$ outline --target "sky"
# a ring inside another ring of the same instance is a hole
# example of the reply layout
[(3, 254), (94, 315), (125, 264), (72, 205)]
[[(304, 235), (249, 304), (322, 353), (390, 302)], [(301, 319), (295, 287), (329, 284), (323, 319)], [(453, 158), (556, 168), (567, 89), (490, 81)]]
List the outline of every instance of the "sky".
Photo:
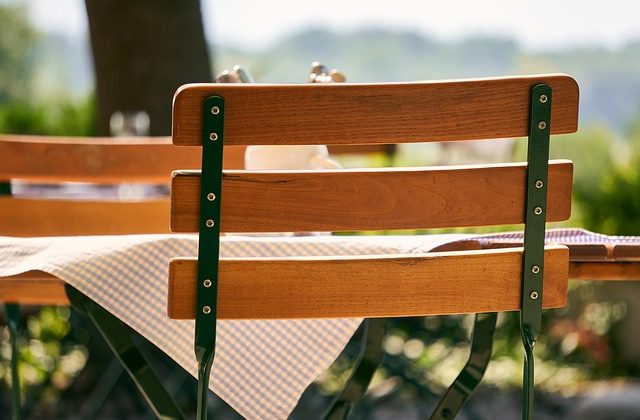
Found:
[[(344, 32), (373, 27), (404, 31), (415, 31), (426, 36), (446, 41), (456, 41), (478, 35), (513, 39), (527, 50), (554, 50), (578, 46), (597, 46), (616, 48), (631, 40), (640, 39), (640, 0), (614, 0), (600, 1), (578, 0), (546, 0), (526, 1), (517, 0), (445, 1), (389, 0), (323, 0), (314, 3), (289, 0), (201, 0), (203, 18), (208, 41), (223, 45), (258, 50), (266, 48), (282, 38), (305, 29), (322, 27)], [(83, 0), (0, 0), (5, 3), (26, 3), (33, 23), (43, 31), (54, 31), (75, 35), (87, 31), (87, 24)]]

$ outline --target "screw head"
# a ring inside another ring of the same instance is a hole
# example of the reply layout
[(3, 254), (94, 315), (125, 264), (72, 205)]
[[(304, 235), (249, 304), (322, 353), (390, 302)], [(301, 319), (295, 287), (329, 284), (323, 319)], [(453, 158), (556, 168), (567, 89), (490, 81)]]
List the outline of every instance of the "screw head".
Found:
[(217, 106), (213, 106), (211, 109), (211, 113), (214, 115), (218, 115), (220, 111), (219, 107)]
[(539, 294), (538, 292), (534, 290), (535, 291), (531, 291), (529, 297), (533, 300), (537, 300), (539, 296)]
[(209, 279), (205, 279), (203, 282), (203, 286), (206, 288), (207, 288), (211, 287), (212, 283), (213, 282)]
[(542, 103), (546, 103), (548, 99), (547, 95), (543, 94), (541, 96), (540, 94), (539, 101)]
[(202, 308), (202, 312), (205, 314), (210, 314), (211, 312), (211, 307), (209, 306), (205, 306)]
[(539, 266), (535, 265), (533, 267), (532, 265), (531, 272), (535, 274), (539, 273), (540, 269)]
[(207, 196), (207, 200), (210, 201), (214, 201), (216, 197), (214, 193), (208, 193)]
[(212, 141), (216, 141), (218, 138), (218, 134), (214, 132), (212, 132), (211, 134), (210, 132), (209, 139)]
[(541, 180), (536, 180), (535, 182), (535, 186), (537, 189), (541, 189), (544, 185), (544, 182)]
[(534, 214), (539, 215), (541, 215), (543, 211), (541, 207), (535, 207), (534, 210)]
[(208, 228), (210, 228), (214, 226), (215, 224), (213, 220), (211, 219), (207, 219), (205, 223)]
[(538, 127), (540, 130), (544, 130), (547, 126), (546, 122), (545, 121), (541, 121), (538, 123)]

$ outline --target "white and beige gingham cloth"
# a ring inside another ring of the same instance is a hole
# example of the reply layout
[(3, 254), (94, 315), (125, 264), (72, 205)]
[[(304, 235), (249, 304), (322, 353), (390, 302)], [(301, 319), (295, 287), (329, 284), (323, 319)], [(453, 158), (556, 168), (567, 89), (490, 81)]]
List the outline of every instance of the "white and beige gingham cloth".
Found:
[[(22, 238), (0, 237), (0, 277), (14, 275), (32, 270), (39, 270), (52, 274), (73, 286), (105, 308), (161, 349), (192, 374), (196, 374), (196, 362), (193, 352), (194, 322), (170, 320), (166, 313), (168, 262), (171, 257), (197, 256), (197, 237), (192, 235), (131, 235), (123, 236), (63, 237), (57, 238)], [(209, 385), (211, 389), (228, 403), (241, 415), (250, 419), (285, 419), (296, 405), (301, 394), (338, 356), (362, 320), (350, 318), (345, 319), (245, 321), (218, 321), (215, 360)], [(220, 252), (222, 258), (247, 257), (272, 257), (425, 253), (441, 244), (470, 237), (465, 235), (425, 236), (358, 236), (251, 237), (229, 236), (222, 238)]]

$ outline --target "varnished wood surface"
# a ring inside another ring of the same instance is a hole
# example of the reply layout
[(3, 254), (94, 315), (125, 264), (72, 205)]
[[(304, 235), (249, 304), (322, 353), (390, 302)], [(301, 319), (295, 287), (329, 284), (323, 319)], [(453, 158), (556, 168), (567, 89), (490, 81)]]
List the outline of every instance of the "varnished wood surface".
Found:
[(582, 280), (617, 281), (640, 281), (640, 264), (637, 262), (622, 262), (604, 261), (594, 262), (580, 261), (570, 263), (570, 275), (571, 279)]
[(170, 209), (169, 199), (161, 199), (138, 201), (125, 201), (54, 199), (40, 199), (0, 197), (0, 236), (34, 237), (39, 236), (108, 235), (124, 234), (169, 233)]
[[(520, 281), (522, 249), (453, 252), (381, 257), (361, 257), (325, 258), (221, 260), (218, 293), (218, 318), (223, 319), (280, 319), (299, 318), (412, 316), (518, 310), (520, 306)], [(197, 259), (174, 259), (170, 265), (168, 316), (175, 319), (192, 319), (195, 314), (195, 288)], [(545, 252), (545, 279), (543, 297), (543, 307), (559, 307), (566, 304), (568, 269), (568, 250), (561, 246), (549, 246)]]
[[(38, 271), (33, 271), (19, 275), (7, 277), (0, 277), (0, 301), (24, 304), (43, 305), (68, 305), (68, 300), (64, 291), (64, 282), (49, 274)], [(629, 262), (615, 262), (611, 261), (593, 262), (581, 262), (570, 262), (569, 269), (569, 279), (574, 280), (621, 281), (640, 281), (640, 264)], [(473, 245), (469, 244), (468, 249), (475, 249)]]
[(528, 135), (530, 98), (530, 87), (546, 82), (554, 89), (551, 122), (551, 134), (569, 133), (577, 131), (579, 93), (577, 83), (568, 75), (546, 75), (426, 82), (374, 84), (351, 84), (347, 83), (325, 84), (272, 85), (256, 84), (192, 84), (181, 87), (173, 99), (173, 142), (178, 145), (200, 145), (202, 140), (203, 99), (213, 95), (219, 95), (225, 98), (224, 139), (226, 145), (343, 144), (367, 144), (446, 141), (518, 137)]
[[(405, 168), (370, 170), (259, 172), (227, 171), (223, 175), (221, 230), (228, 232), (332, 231), (434, 228), (522, 223), (524, 215), (525, 180), (526, 164), (497, 164), (456, 167)], [(198, 231), (200, 182), (199, 172), (176, 172), (172, 184), (172, 230), (176, 232), (194, 232)], [(549, 168), (549, 204), (546, 221), (566, 220), (570, 215), (572, 166), (570, 161), (551, 161)]]
[(0, 135), (0, 154), (2, 161), (0, 168), (0, 180), (17, 179), (51, 183), (65, 181), (104, 183), (137, 182), (160, 183), (169, 183), (171, 171), (178, 169), (199, 169), (201, 165), (201, 150), (175, 147), (168, 137), (144, 138), (88, 138)]
[(64, 282), (53, 275), (40, 271), (30, 271), (25, 273), (13, 276), (4, 277), (0, 277), (0, 302), (16, 303), (27, 305), (68, 305), (69, 303), (64, 287)]

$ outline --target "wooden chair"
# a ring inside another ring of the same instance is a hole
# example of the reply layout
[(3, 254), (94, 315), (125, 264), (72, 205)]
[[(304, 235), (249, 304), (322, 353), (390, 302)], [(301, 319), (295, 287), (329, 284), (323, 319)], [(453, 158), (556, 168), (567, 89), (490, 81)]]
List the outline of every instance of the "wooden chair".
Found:
[[(145, 138), (92, 138), (0, 135), (0, 156), (4, 157), (0, 172), (0, 235), (24, 237), (169, 233), (170, 205), (168, 196), (128, 199), (118, 199), (114, 191), (110, 199), (98, 195), (91, 198), (76, 196), (70, 199), (11, 194), (11, 181), (60, 185), (67, 182), (87, 182), (97, 186), (142, 183), (169, 185), (171, 171), (178, 168), (199, 168), (201, 157), (199, 150), (173, 146), (169, 137)], [(13, 352), (12, 360), (14, 383), (18, 385), (16, 340), (20, 316), (19, 305), (69, 305), (69, 293), (62, 280), (43, 272), (30, 272), (3, 278), (0, 282), (0, 301), (5, 302)], [(225, 154), (225, 168), (243, 168), (245, 147), (229, 146)], [(109, 328), (97, 325), (108, 341), (113, 341), (123, 331), (115, 319), (109, 318)], [(77, 293), (81, 306), (89, 305), (103, 319), (109, 315)], [(19, 401), (19, 386), (12, 386), (15, 401)], [(15, 416), (19, 416), (19, 404), (14, 404)], [(115, 327), (117, 334), (109, 333)], [(373, 152), (368, 149), (357, 152)], [(350, 148), (342, 148), (346, 153)]]
[[(91, 235), (115, 235), (169, 232), (169, 214), (170, 206), (168, 197), (127, 199), (74, 197), (70, 199), (12, 195), (10, 180), (52, 184), (67, 182), (87, 182), (99, 185), (116, 185), (126, 183), (150, 183), (168, 185), (169, 173), (174, 169), (184, 167), (198, 168), (200, 164), (199, 153), (172, 145), (169, 138), (75, 138), (1, 135), (0, 140), (0, 154), (4, 160), (0, 168), (0, 180), (4, 181), (0, 198), (0, 235), (25, 237)], [(179, 411), (158, 380), (148, 374), (140, 363), (145, 358), (137, 351), (121, 322), (93, 302), (74, 290), (69, 290), (60, 279), (42, 272), (30, 272), (0, 280), (0, 300), (5, 302), (12, 347), (13, 400), (14, 418), (20, 417), (16, 338), (20, 314), (18, 304), (45, 305), (68, 305), (70, 298), (73, 306), (88, 315), (148, 400), (156, 414), (179, 416)]]
[[(333, 317), (381, 317), (493, 312), (520, 310), (525, 351), (525, 419), (530, 417), (533, 406), (533, 371), (532, 348), (539, 333), (541, 309), (565, 305), (568, 274), (568, 249), (563, 246), (544, 246), (544, 222), (568, 219), (570, 212), (572, 165), (569, 161), (548, 161), (549, 134), (569, 133), (577, 130), (578, 90), (576, 82), (565, 74), (438, 82), (377, 84), (281, 85), (185, 85), (174, 97), (173, 144), (202, 147), (203, 171), (175, 171), (172, 182), (171, 225), (174, 232), (200, 232), (199, 259), (174, 259), (170, 265), (168, 315), (175, 319), (196, 319), (195, 349), (199, 367), (198, 418), (206, 418), (206, 387), (215, 350), (215, 319), (279, 319)], [(263, 172), (222, 171), (223, 146), (302, 144), (340, 145), (469, 140), (529, 136), (529, 163), (402, 169)], [(525, 223), (524, 248), (374, 257), (218, 260), (220, 232), (350, 231), (414, 229), (511, 224)], [(433, 416), (450, 419), (466, 397), (454, 390)], [(456, 384), (474, 387), (484, 372), (475, 372), (475, 377)], [(308, 109), (323, 109), (323, 118), (318, 118)], [(465, 373), (473, 375), (474, 364), (472, 359)], [(348, 406), (333, 412), (348, 413)]]

